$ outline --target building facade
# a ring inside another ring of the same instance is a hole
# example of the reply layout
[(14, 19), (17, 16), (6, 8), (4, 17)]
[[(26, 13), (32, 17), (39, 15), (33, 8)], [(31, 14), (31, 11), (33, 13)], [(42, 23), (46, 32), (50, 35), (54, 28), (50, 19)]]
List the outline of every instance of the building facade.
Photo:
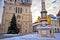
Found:
[(3, 9), (4, 7), (2, 18), (2, 33), (7, 33), (8, 28), (10, 24), (11, 19), (14, 13), (15, 13), (16, 18), (17, 22), (16, 20), (17, 24), (18, 29), (19, 27), (19, 32), (22, 33), (28, 33), (32, 32), (32, 14), (30, 8), (31, 8), (32, 0), (4, 0), (4, 5)]
[[(58, 16), (60, 12), (59, 11), (56, 17), (54, 15), (50, 14), (49, 15), (51, 18), (51, 27), (53, 28), (53, 32), (56, 33), (60, 33), (60, 16)], [(34, 22), (36, 23), (33, 23), (33, 26), (34, 30), (33, 28), (34, 32), (38, 30), (35, 29), (38, 27), (36, 27), (38, 24), (38, 22)], [(41, 23), (41, 22), (40, 21), (40, 23)]]
[(55, 33), (59, 33), (60, 32), (59, 21), (56, 19), (52, 19), (51, 24), (51, 25), (53, 29), (54, 34)]

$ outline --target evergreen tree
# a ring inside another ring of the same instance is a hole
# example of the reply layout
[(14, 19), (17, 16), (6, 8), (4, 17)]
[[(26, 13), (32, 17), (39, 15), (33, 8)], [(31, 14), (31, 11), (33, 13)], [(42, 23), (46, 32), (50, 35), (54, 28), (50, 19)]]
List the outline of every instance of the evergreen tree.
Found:
[(19, 29), (17, 28), (16, 19), (15, 14), (13, 14), (13, 16), (11, 20), (10, 25), (8, 28), (8, 30), (7, 34), (18, 34), (19, 33)]

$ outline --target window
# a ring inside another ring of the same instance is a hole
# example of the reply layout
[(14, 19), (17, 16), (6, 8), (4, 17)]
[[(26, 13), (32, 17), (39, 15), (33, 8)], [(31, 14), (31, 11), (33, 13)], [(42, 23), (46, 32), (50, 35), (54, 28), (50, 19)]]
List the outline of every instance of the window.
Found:
[(6, 3), (6, 1), (3, 2)]
[(18, 8), (18, 13), (20, 13), (20, 8)]
[(17, 12), (17, 6), (16, 8), (16, 14)]
[(22, 13), (22, 8), (16, 7), (16, 13)]
[(59, 28), (57, 28), (58, 33), (59, 32)]
[(55, 32), (57, 32), (56, 28), (55, 27)]
[(20, 8), (20, 13), (22, 13), (22, 8)]
[(52, 33), (51, 29), (50, 31), (50, 35)]

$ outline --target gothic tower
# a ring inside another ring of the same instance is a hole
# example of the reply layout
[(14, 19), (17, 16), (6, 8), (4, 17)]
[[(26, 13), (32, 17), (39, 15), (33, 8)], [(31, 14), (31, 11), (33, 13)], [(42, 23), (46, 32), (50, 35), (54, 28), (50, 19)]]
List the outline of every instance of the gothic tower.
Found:
[(27, 33), (32, 32), (32, 14), (30, 8), (31, 8), (32, 0), (4, 0), (4, 5), (3, 9), (4, 7), (2, 18), (2, 31), (3, 33), (7, 33), (8, 28), (10, 24), (11, 19), (14, 13), (15, 13), (16, 18), (17, 22), (16, 20), (17, 23), (17, 27), (19, 28), (20, 33)]

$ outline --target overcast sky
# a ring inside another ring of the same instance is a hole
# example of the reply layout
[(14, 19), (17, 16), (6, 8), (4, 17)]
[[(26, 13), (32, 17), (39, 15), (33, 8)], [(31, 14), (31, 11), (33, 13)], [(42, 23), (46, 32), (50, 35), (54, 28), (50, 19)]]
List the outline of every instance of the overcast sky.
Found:
[[(46, 5), (46, 9), (49, 15), (50, 14), (56, 15), (58, 12), (60, 8), (58, 7), (60, 7), (59, 3), (60, 5), (60, 0), (45, 0)], [(40, 16), (41, 8), (41, 0), (32, 0), (32, 7), (31, 5), (32, 17), (34, 19), (32, 19), (34, 23), (36, 21), (38, 16)], [(0, 0), (0, 22), (1, 24), (3, 10), (3, 0)]]
[[(56, 16), (56, 15), (58, 12), (60, 8), (60, 0), (45, 0), (46, 5), (45, 3), (46, 7), (46, 9), (48, 13), (46, 14), (52, 14)], [(41, 8), (41, 0), (32, 0), (32, 7), (31, 7), (33, 18), (33, 22), (35, 22), (36, 21), (38, 16), (40, 16)]]
[(2, 19), (3, 7), (3, 0), (0, 0), (0, 24)]

